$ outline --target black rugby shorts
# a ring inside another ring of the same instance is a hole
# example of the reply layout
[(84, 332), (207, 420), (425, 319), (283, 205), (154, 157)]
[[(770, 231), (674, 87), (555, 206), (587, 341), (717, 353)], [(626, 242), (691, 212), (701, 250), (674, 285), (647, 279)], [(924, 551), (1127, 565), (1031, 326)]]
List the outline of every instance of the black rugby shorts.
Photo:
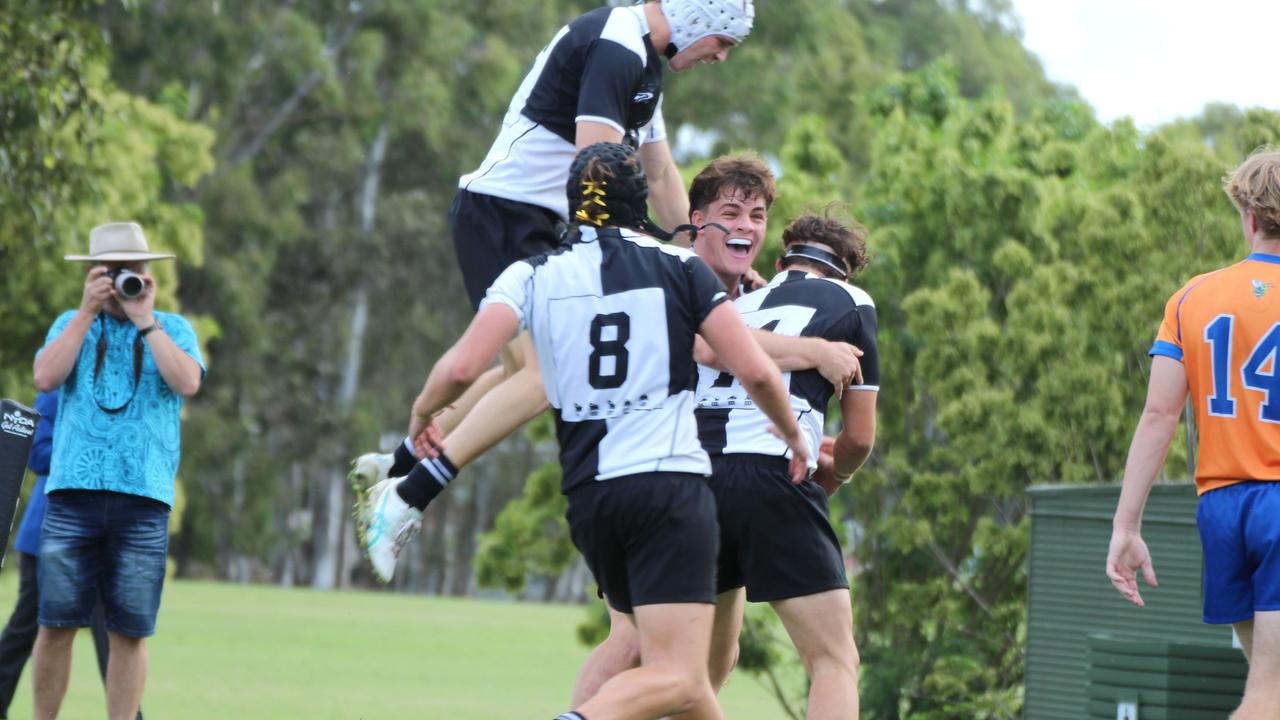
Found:
[(477, 308), (489, 287), (506, 268), (515, 262), (553, 250), (558, 246), (562, 222), (555, 212), (542, 207), (459, 189), (450, 210), (450, 230), (466, 289), (473, 308)]
[(720, 551), (717, 570), (717, 594), (745, 585), (749, 602), (767, 602), (804, 596), (848, 586), (839, 541), (828, 519), (828, 499), (824, 490), (810, 479), (797, 486), (791, 482), (787, 460), (781, 457), (749, 454), (728, 454), (712, 457), (713, 473), (709, 484), (716, 501), (720, 531)]
[(573, 542), (583, 555), (605, 597), (615, 610), (630, 614), (636, 606), (671, 603), (713, 603), (717, 537), (715, 504), (704, 476), (682, 473), (646, 473), (584, 484), (569, 492), (567, 517)]

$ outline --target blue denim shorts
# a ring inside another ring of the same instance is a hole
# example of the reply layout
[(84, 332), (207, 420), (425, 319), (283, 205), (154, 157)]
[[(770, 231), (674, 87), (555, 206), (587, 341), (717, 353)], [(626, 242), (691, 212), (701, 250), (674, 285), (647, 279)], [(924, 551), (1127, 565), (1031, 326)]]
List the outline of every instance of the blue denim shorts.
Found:
[(1211, 490), (1198, 499), (1197, 521), (1202, 543), (1204, 561), (1203, 592), (1204, 600), (1203, 621), (1210, 624), (1229, 624), (1253, 618), (1255, 611), (1280, 611), (1280, 481), (1249, 481)]
[(146, 637), (153, 634), (164, 581), (167, 551), (169, 506), (149, 498), (106, 491), (67, 490), (50, 493), (42, 533), (41, 551), (38, 569), (39, 603), (38, 624), (50, 627), (88, 627), (95, 604), (102, 598), (107, 629), (132, 637)]

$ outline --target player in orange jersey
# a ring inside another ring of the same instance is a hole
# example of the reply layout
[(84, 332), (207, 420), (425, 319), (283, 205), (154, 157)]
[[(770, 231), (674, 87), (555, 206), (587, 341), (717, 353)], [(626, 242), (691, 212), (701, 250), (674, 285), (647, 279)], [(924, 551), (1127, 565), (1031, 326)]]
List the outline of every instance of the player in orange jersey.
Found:
[(1157, 585), (1151, 558), (1140, 533), (1143, 509), (1154, 479), (1162, 464), (1189, 392), (1200, 434), (1196, 480), (1199, 497), (1197, 520), (1204, 552), (1204, 622), (1233, 625), (1251, 664), (1244, 699), (1232, 719), (1280, 718), (1280, 593), (1280, 482), (1280, 406), (1280, 152), (1265, 148), (1254, 153), (1227, 178), (1224, 189), (1240, 213), (1242, 230), (1252, 252), (1241, 262), (1194, 278), (1169, 299), (1158, 337), (1150, 351), (1153, 358), (1147, 401), (1130, 447), (1106, 565), (1107, 574), (1121, 594), (1136, 605), (1144, 605), (1135, 580), (1139, 567), (1148, 586)]

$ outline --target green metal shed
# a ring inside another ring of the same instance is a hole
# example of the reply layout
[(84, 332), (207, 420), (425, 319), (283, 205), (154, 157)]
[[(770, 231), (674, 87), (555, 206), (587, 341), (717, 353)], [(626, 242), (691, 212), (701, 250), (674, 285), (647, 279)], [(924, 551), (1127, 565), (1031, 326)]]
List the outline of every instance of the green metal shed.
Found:
[(1114, 590), (1103, 570), (1111, 533), (1111, 521), (1119, 494), (1119, 485), (1081, 486), (1039, 486), (1030, 488), (1031, 540), (1029, 573), (1025, 716), (1029, 720), (1078, 720), (1089, 715), (1089, 636), (1100, 634), (1144, 640), (1192, 643), (1225, 648), (1233, 647), (1231, 628), (1201, 623), (1201, 549), (1195, 524), (1196, 494), (1192, 483), (1156, 484), (1144, 513), (1143, 535), (1152, 554), (1159, 587), (1149, 588), (1139, 581), (1146, 608), (1133, 607)]

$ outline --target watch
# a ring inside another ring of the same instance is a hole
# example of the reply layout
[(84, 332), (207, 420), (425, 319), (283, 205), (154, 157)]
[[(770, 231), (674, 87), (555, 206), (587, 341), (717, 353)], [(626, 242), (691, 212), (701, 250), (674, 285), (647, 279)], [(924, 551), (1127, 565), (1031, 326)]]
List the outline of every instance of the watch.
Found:
[(139, 330), (139, 337), (145, 337), (152, 332), (159, 328), (159, 322), (153, 319), (153, 323), (146, 327)]

